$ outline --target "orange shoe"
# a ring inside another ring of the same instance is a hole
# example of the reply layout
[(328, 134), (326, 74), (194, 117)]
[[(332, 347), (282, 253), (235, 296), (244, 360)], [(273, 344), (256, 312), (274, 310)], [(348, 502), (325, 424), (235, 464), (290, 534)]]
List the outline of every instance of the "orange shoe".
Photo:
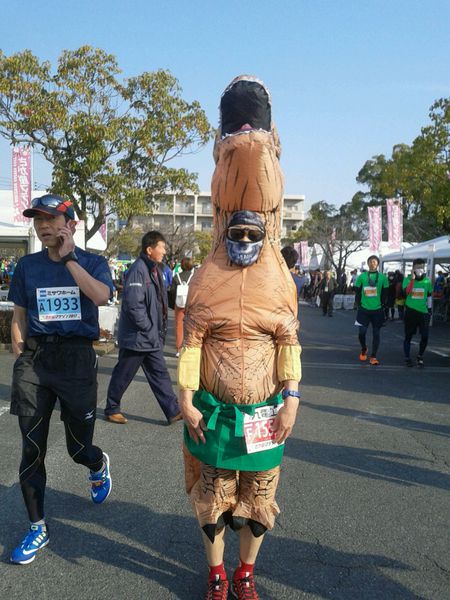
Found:
[(378, 365), (380, 364), (377, 358), (375, 357), (371, 357), (369, 361), (371, 365)]
[(367, 359), (367, 348), (363, 349), (362, 349), (359, 356), (359, 360), (362, 361), (366, 361)]

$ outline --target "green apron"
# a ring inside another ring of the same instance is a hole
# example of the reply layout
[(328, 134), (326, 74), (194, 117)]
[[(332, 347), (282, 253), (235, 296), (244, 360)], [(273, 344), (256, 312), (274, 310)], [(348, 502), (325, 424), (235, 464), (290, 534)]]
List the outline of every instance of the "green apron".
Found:
[(234, 404), (226, 404), (217, 400), (214, 396), (204, 390), (195, 391), (192, 404), (202, 413), (207, 429), (204, 433), (206, 442), (197, 444), (190, 437), (186, 425), (184, 429), (184, 441), (190, 453), (202, 462), (217, 467), (231, 470), (254, 471), (268, 470), (280, 465), (283, 457), (284, 445), (248, 454), (244, 434), (244, 413), (254, 415), (256, 408), (267, 406), (276, 406), (283, 402), (280, 394), (264, 402), (250, 405)]

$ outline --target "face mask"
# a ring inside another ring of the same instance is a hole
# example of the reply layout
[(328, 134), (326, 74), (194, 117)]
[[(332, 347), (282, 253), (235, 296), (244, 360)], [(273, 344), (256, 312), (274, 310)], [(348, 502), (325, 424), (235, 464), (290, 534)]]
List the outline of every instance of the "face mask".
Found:
[(263, 244), (263, 240), (256, 242), (243, 242), (233, 241), (226, 237), (226, 247), (228, 255), (232, 263), (245, 267), (252, 265), (258, 260)]
[(255, 263), (258, 259), (264, 242), (265, 234), (265, 228), (264, 223), (260, 215), (252, 211), (236, 211), (232, 216), (228, 225), (225, 241), (227, 253), (232, 263), (243, 267), (247, 267)]
[(415, 275), (418, 277), (422, 277), (420, 276), (424, 275), (424, 269), (420, 269), (420, 268), (418, 269), (414, 269)]

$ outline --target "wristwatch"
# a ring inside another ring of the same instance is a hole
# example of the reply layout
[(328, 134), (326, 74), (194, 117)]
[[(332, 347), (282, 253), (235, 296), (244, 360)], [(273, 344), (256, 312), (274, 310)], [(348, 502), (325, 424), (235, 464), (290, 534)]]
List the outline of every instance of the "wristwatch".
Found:
[(284, 389), (282, 392), (282, 398), (285, 399), (290, 396), (292, 397), (301, 398), (301, 393), (297, 391), (292, 390), (288, 390)]
[(73, 261), (78, 262), (78, 257), (74, 250), (72, 251), (65, 255), (66, 256), (61, 257), (61, 261), (64, 265), (65, 264), (70, 261)]

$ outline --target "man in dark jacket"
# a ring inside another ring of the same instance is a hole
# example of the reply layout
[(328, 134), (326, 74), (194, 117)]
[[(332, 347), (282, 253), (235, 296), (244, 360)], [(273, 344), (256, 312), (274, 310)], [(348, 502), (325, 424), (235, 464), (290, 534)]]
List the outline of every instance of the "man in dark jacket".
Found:
[(167, 328), (167, 295), (162, 275), (157, 265), (161, 263), (166, 253), (165, 240), (162, 234), (156, 231), (150, 231), (142, 238), (142, 252), (129, 270), (124, 284), (118, 337), (119, 351), (119, 359), (113, 371), (108, 389), (105, 415), (110, 422), (124, 424), (127, 420), (120, 411), (120, 403), (123, 395), (141, 366), (152, 390), (169, 424), (181, 419), (181, 414), (163, 355), (163, 346)]
[(321, 305), (323, 316), (326, 316), (328, 313), (329, 318), (333, 316), (333, 299), (335, 294), (337, 290), (337, 286), (336, 281), (332, 276), (330, 271), (326, 271), (324, 277), (319, 285), (319, 293), (321, 301)]

